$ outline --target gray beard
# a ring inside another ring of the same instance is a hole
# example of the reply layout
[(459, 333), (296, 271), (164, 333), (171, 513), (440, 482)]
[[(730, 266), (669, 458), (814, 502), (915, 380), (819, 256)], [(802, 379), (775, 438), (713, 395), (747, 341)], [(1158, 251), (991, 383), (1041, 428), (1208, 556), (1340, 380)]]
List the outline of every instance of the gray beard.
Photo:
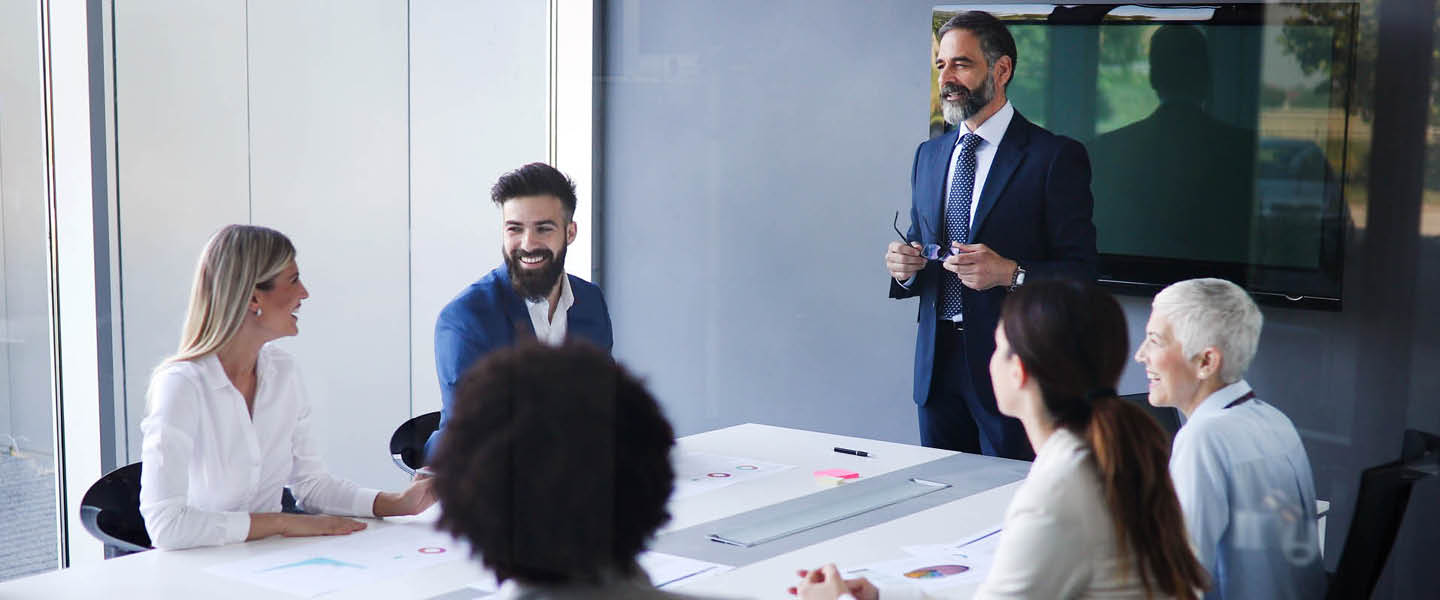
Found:
[(959, 101), (941, 100), (942, 117), (950, 126), (956, 126), (983, 110), (995, 97), (994, 88), (988, 70), (982, 85)]
[(951, 126), (957, 126), (969, 116), (966, 112), (962, 102), (951, 102), (942, 100), (941, 108), (944, 121)]

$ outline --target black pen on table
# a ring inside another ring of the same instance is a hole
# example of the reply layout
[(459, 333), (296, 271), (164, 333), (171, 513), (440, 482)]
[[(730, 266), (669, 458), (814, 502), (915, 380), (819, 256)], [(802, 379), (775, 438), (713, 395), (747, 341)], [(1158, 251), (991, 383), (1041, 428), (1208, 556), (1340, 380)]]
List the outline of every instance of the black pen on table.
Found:
[(856, 450), (840, 447), (834, 447), (832, 451), (839, 453), (847, 454), (860, 457), (870, 457), (869, 453), (864, 451)]

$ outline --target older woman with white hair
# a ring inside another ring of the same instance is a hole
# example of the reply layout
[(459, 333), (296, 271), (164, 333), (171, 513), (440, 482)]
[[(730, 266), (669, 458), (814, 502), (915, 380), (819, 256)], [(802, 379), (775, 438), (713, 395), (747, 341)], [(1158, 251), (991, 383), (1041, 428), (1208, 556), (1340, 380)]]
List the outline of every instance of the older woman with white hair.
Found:
[(288, 486), (307, 512), (366, 517), (416, 514), (434, 503), (430, 479), (418, 480), (399, 494), (366, 489), (326, 473), (311, 428), (311, 413), (294, 357), (267, 342), (299, 333), (297, 312), (308, 293), (300, 278), (293, 245), (282, 233), (263, 227), (230, 224), (209, 239), (197, 266), (179, 350), (155, 369), (150, 382), (143, 433), (140, 509), (153, 544), (162, 550), (226, 544), (278, 535), (303, 536), (347, 534), (365, 528), (364, 522), (323, 514), (282, 513), (282, 489)]
[(1258, 398), (1243, 376), (1257, 350), (1263, 318), (1256, 304), (1240, 286), (1217, 278), (1181, 281), (1162, 290), (1154, 299), (1145, 339), (1134, 358), (1146, 367), (1151, 405), (1176, 407), (1188, 418), (1173, 442), (1170, 470), (1185, 518), (1186, 527), (1197, 557), (1215, 581), (1209, 598), (1318, 598), (1324, 596), (1325, 576), (1318, 545), (1314, 481), (1308, 457), (1293, 423), (1279, 410)]

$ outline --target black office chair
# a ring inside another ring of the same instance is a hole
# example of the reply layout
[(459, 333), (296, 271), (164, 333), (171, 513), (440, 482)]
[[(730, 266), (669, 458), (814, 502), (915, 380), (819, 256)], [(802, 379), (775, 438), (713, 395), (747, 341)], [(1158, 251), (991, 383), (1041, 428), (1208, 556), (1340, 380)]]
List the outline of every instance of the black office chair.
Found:
[(1406, 430), (1400, 460), (1367, 469), (1363, 473), (1353, 516), (1337, 570), (1331, 578), (1327, 599), (1370, 598), (1389, 556), (1404, 518), (1413, 486), (1419, 480), (1435, 476), (1440, 469), (1440, 436), (1413, 430)]
[(80, 511), (83, 526), (90, 534), (104, 543), (106, 559), (152, 549), (151, 542), (139, 509), (139, 498), (141, 471), (141, 463), (137, 462), (114, 470), (102, 477), (89, 488), (83, 497)]
[(389, 442), (389, 446), (393, 461), (400, 469), (413, 476), (416, 470), (424, 465), (425, 455), (425, 445), (432, 433), (438, 429), (441, 414), (437, 411), (428, 413), (409, 419), (396, 429)]
[(1121, 395), (1119, 397), (1140, 407), (1157, 420), (1164, 430), (1173, 438), (1181, 426), (1178, 409), (1168, 407), (1157, 407), (1150, 404), (1148, 398), (1148, 393)]
[[(105, 475), (88, 489), (82, 500), (81, 513), (82, 525), (91, 535), (104, 543), (105, 559), (113, 558), (153, 549), (143, 518), (139, 510), (139, 499), (142, 463), (137, 462), (114, 470)], [(298, 506), (289, 488), (282, 488), (282, 513), (305, 514)]]

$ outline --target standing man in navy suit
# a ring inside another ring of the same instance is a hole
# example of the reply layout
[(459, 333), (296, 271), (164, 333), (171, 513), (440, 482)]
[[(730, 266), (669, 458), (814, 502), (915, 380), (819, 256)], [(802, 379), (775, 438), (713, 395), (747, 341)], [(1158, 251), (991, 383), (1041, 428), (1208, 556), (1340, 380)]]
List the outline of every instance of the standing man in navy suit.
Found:
[[(892, 298), (920, 297), (914, 375), (914, 400), (918, 407), (921, 438), (925, 446), (1029, 460), (1034, 455), (1019, 421), (999, 413), (988, 374), (1000, 308), (1008, 291), (1029, 282), (1051, 278), (1095, 279), (1097, 259), (1089, 160), (1082, 144), (1031, 124), (1008, 102), (1005, 91), (1017, 67), (1016, 43), (1002, 22), (986, 12), (960, 12), (939, 29), (938, 67), (942, 112), (953, 130), (922, 143), (916, 151), (911, 174), (912, 200), (909, 242), (892, 242), (885, 253)], [(926, 259), (921, 249), (927, 244), (939, 244), (943, 261)]]
[(439, 427), (426, 443), (427, 457), (437, 446), (452, 413), (455, 386), (470, 365), (497, 348), (511, 345), (518, 338), (535, 338), (551, 346), (578, 339), (608, 351), (612, 348), (611, 322), (603, 295), (598, 286), (563, 271), (567, 248), (576, 238), (577, 226), (573, 219), (577, 201), (573, 182), (561, 172), (544, 163), (531, 163), (502, 176), (491, 189), (491, 198), (502, 212), (502, 264), (460, 293), (439, 313), (435, 333), (436, 368), (441, 390), (442, 411)]

